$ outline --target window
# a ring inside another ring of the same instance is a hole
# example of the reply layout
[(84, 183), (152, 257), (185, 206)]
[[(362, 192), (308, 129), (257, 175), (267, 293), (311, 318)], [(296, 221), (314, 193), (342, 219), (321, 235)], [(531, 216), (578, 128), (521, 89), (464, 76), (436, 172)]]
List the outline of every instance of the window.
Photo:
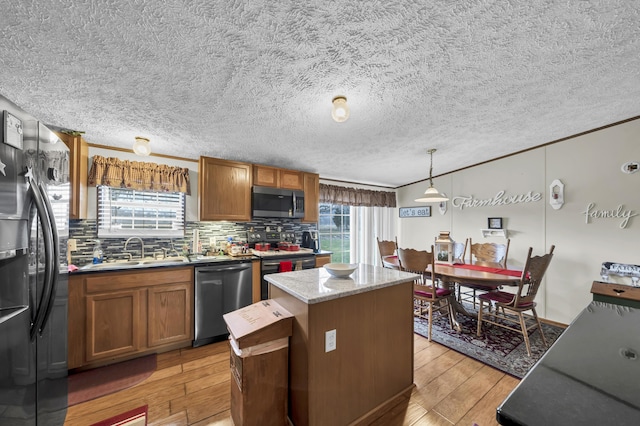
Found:
[(350, 207), (345, 205), (337, 205), (325, 203), (319, 203), (319, 231), (320, 247), (324, 250), (332, 251), (331, 261), (338, 263), (350, 263)]
[(128, 189), (116, 188), (101, 185), (97, 187), (98, 219), (98, 237), (132, 236), (149, 237), (184, 237), (185, 199), (185, 194), (176, 192), (164, 192), (142, 191)]

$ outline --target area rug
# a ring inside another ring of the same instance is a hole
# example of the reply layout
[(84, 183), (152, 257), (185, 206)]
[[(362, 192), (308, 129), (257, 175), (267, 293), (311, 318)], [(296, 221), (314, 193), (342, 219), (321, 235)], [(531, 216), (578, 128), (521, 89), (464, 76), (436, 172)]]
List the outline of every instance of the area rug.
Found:
[(145, 426), (147, 423), (147, 405), (145, 405), (134, 409), (118, 415), (101, 421), (93, 424), (90, 426)]
[(141, 382), (150, 376), (156, 369), (156, 354), (151, 354), (146, 356), (73, 374), (69, 375), (68, 388), (68, 405), (71, 406), (106, 395), (131, 387)]
[[(446, 317), (437, 318), (434, 322), (432, 329), (432, 340), (454, 350), (520, 379), (524, 377), (529, 370), (542, 356), (547, 350), (541, 340), (539, 330), (535, 329), (529, 337), (532, 355), (528, 356), (525, 343), (522, 334), (493, 325), (483, 324), (483, 337), (476, 336), (477, 319), (458, 314), (457, 319), (463, 328), (461, 334), (451, 328)], [(564, 330), (563, 328), (543, 323), (542, 328), (549, 347), (551, 346)], [(414, 317), (414, 332), (424, 337), (428, 337), (428, 321), (421, 318)], [(465, 308), (471, 313), (478, 312), (470, 305), (465, 304)]]

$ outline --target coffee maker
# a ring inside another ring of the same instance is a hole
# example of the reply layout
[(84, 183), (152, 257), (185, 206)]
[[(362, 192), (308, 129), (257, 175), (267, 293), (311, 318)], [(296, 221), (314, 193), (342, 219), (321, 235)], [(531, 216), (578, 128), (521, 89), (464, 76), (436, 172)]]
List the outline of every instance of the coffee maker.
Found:
[(319, 240), (317, 231), (304, 231), (302, 234), (302, 239), (301, 246), (304, 248), (312, 248), (315, 253), (319, 252)]

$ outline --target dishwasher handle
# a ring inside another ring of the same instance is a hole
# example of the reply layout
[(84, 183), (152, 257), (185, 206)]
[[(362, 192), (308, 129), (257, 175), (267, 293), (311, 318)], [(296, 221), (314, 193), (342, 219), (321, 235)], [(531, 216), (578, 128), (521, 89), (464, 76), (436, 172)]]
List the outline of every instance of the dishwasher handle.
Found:
[(241, 270), (251, 268), (251, 262), (245, 262), (240, 264), (230, 265), (226, 265), (202, 267), (196, 267), (195, 270), (196, 273), (207, 272), (211, 272), (232, 271)]

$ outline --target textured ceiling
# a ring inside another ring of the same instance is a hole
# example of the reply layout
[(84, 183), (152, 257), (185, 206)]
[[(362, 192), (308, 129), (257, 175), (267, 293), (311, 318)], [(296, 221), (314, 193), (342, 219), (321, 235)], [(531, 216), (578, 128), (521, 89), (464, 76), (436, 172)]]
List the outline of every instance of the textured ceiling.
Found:
[[(327, 0), (302, 2), (285, 0), (165, 0), (52, 0), (3, 3), (0, 13), (0, 93), (49, 125), (84, 131), (90, 143), (130, 148), (137, 134), (149, 138), (153, 152), (191, 158), (205, 155), (316, 172), (324, 178), (394, 187), (428, 178), (427, 148), (435, 148), (434, 176), (635, 116), (640, 115), (640, 18), (637, 0), (568, 1), (548, 0), (514, 1)], [(330, 119), (331, 98), (345, 94), (352, 111), (349, 120), (339, 124)]]

